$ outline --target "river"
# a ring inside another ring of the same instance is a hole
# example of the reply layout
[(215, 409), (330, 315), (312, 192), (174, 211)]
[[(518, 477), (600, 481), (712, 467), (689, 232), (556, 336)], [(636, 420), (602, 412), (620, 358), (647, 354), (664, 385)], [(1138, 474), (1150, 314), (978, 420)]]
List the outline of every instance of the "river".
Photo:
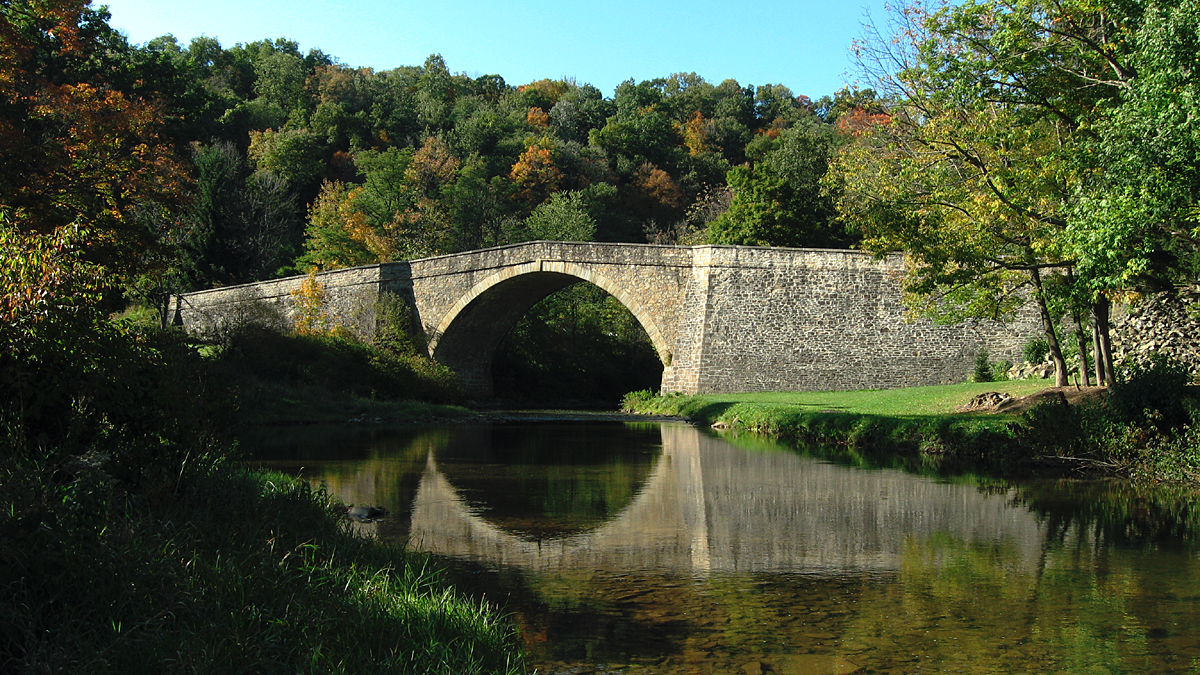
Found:
[(1063, 480), (1011, 483), (970, 476), (925, 476), (869, 465), (850, 454), (839, 464), (752, 436), (719, 436), (683, 423), (592, 421), (515, 421), (419, 427), (313, 427), (269, 430), (242, 441), (253, 462), (302, 476), (351, 504), (383, 506), (389, 515), (356, 528), (432, 553), (444, 564), (453, 583), (502, 607), (518, 625), (532, 668), (541, 673), (699, 673), (820, 675), (839, 673), (1128, 673), (1200, 671), (1200, 570), (1195, 491), (1135, 486), (1120, 482)]

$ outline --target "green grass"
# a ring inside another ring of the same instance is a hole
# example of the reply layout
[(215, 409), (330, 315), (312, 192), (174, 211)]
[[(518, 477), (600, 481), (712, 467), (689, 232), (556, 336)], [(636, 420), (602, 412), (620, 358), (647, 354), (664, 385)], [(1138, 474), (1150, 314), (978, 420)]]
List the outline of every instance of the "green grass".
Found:
[(5, 538), (0, 545), (1, 618), (0, 661), (17, 672), (132, 673), (522, 673), (514, 629), (493, 607), (449, 591), (424, 556), (356, 534), (341, 515), (341, 505), (302, 482), (277, 474), (251, 472), (225, 462), (198, 458), (175, 475), (163, 474), (133, 494), (108, 477), (103, 460), (72, 465), (73, 479), (67, 483), (32, 463), (0, 463), (0, 494), (15, 512), (4, 514)]
[(633, 412), (686, 416), (699, 423), (720, 425), (736, 430), (757, 432), (806, 444), (847, 447), (875, 452), (901, 452), (940, 457), (939, 462), (946, 465), (984, 459), (992, 463), (1007, 463), (1011, 458), (1010, 449), (1016, 445), (1015, 414), (957, 413), (953, 409), (980, 393), (997, 390), (1018, 397), (1039, 391), (1049, 384), (1044, 380), (960, 384), (889, 390), (871, 390), (840, 392), (794, 392), (655, 396), (643, 391), (626, 396), (625, 409)]
[(864, 390), (840, 392), (782, 392), (715, 394), (691, 396), (665, 396), (638, 400), (633, 411), (660, 414), (683, 415), (703, 422), (731, 421), (732, 417), (726, 414), (736, 406), (749, 406), (781, 412), (834, 413), (890, 417), (913, 420), (952, 415), (956, 417), (979, 419), (984, 426), (1000, 426), (1015, 416), (984, 414), (965, 415), (954, 412), (954, 407), (965, 403), (974, 396), (988, 391), (1000, 391), (1019, 397), (1034, 393), (1052, 385), (1048, 380), (1017, 380), (985, 383), (969, 383), (888, 390)]

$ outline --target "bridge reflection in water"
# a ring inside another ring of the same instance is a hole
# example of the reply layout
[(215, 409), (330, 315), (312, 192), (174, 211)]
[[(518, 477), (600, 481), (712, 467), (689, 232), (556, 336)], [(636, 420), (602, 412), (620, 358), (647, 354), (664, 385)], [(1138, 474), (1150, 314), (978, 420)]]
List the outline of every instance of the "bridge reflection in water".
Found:
[(746, 449), (686, 425), (498, 424), (399, 430), (306, 428), (294, 443), (273, 429), (270, 442), (247, 442), (268, 464), (303, 473), (349, 503), (384, 505), (394, 514), (361, 526), (389, 540), (410, 537), (416, 547), (454, 558), (446, 567), (459, 589), (497, 601), (517, 624), (532, 666), (544, 673), (676, 674), (759, 671), (788, 675), (870, 672), (1174, 672), (1200, 662), (1200, 558), (1196, 557), (1194, 494), (1187, 492), (1177, 502), (1127, 486), (1070, 482), (1023, 484), (1013, 491), (942, 482), (891, 470), (862, 470), (833, 465), (788, 451)]
[[(943, 534), (968, 544), (1003, 545), (1023, 567), (1034, 568), (1044, 538), (1036, 517), (1024, 508), (1012, 508), (1004, 495), (985, 494), (972, 486), (940, 483), (895, 471), (854, 471), (784, 452), (749, 452), (684, 425), (661, 425), (662, 450), (629, 504), (598, 526), (556, 537), (533, 538), (497, 525), (488, 518), (485, 495), (466, 498), (439, 464), (437, 454), (430, 449), (412, 503), (408, 532), (416, 549), (533, 571), (600, 570), (661, 570), (677, 573), (897, 571), (907, 544)], [(489, 434), (476, 432), (474, 440), (486, 444)], [(354, 494), (342, 494), (343, 499), (362, 502)]]

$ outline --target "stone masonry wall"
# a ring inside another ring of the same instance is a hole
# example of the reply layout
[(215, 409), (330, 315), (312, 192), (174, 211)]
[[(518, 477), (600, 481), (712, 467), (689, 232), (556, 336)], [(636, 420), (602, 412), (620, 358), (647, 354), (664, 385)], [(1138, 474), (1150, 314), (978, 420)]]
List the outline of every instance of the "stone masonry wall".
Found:
[[(381, 291), (395, 292), (411, 303), (435, 357), (458, 371), (475, 396), (491, 395), (490, 366), (495, 346), (521, 315), (540, 298), (578, 279), (599, 285), (631, 309), (650, 336), (664, 364), (662, 390), (689, 393), (785, 390), (836, 390), (901, 387), (965, 381), (981, 348), (994, 359), (1019, 360), (1021, 345), (1039, 330), (1032, 310), (1011, 324), (976, 322), (947, 326), (924, 320), (909, 321), (901, 299), (902, 257), (879, 260), (858, 251), (712, 246), (685, 247), (599, 243), (533, 242), (414, 261), (354, 268), (317, 275), (327, 291), (329, 314), (361, 335), (370, 335), (374, 327), (373, 303)], [(291, 292), (301, 287), (303, 276), (183, 295), (179, 312), (187, 329), (208, 334), (249, 315), (287, 327), (295, 320)]]
[[(217, 335), (233, 324), (247, 322), (289, 330), (295, 323), (296, 305), (293, 293), (299, 290), (306, 276), (295, 276), (276, 280), (213, 289), (185, 294), (173, 300), (168, 313), (177, 317), (187, 331), (202, 335)], [(325, 289), (327, 315), (362, 337), (371, 336), (374, 331), (374, 303), (381, 290), (406, 291), (406, 271), (379, 265), (371, 265), (319, 273), (316, 277)]]
[[(945, 326), (926, 320), (909, 320), (900, 296), (904, 259), (896, 255), (881, 261), (858, 251), (777, 249), (744, 247), (708, 247), (708, 260), (697, 260), (697, 267), (707, 267), (707, 297), (694, 392), (798, 390), (842, 390), (930, 385), (965, 381), (981, 348), (993, 358), (1016, 360), (1025, 341), (1038, 330), (1037, 318), (1029, 311), (1011, 325), (984, 321)], [(688, 382), (679, 381), (681, 391), (689, 391)], [(664, 377), (664, 391), (675, 384)]]
[(1148, 364), (1154, 356), (1164, 357), (1186, 368), (1194, 380), (1200, 380), (1200, 286), (1190, 286), (1167, 292), (1147, 295), (1125, 308), (1125, 312), (1114, 312), (1114, 321), (1110, 332), (1113, 344), (1113, 356), (1118, 369), (1127, 369), (1139, 364)]

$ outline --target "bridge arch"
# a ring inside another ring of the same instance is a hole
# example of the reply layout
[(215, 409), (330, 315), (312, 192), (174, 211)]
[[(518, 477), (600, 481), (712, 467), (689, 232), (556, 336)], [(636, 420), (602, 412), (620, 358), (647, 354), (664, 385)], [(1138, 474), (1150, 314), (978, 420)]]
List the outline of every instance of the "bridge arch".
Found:
[(585, 265), (572, 262), (540, 260), (504, 268), (477, 283), (457, 300), (443, 316), (429, 338), (428, 347), (431, 356), (457, 373), (469, 393), (486, 398), (493, 394), (491, 368), (497, 346), (512, 328), (537, 302), (562, 289), (580, 282), (591, 283), (613, 296), (628, 309), (645, 331), (664, 366), (671, 364), (671, 349), (652, 313), (623, 285)]

